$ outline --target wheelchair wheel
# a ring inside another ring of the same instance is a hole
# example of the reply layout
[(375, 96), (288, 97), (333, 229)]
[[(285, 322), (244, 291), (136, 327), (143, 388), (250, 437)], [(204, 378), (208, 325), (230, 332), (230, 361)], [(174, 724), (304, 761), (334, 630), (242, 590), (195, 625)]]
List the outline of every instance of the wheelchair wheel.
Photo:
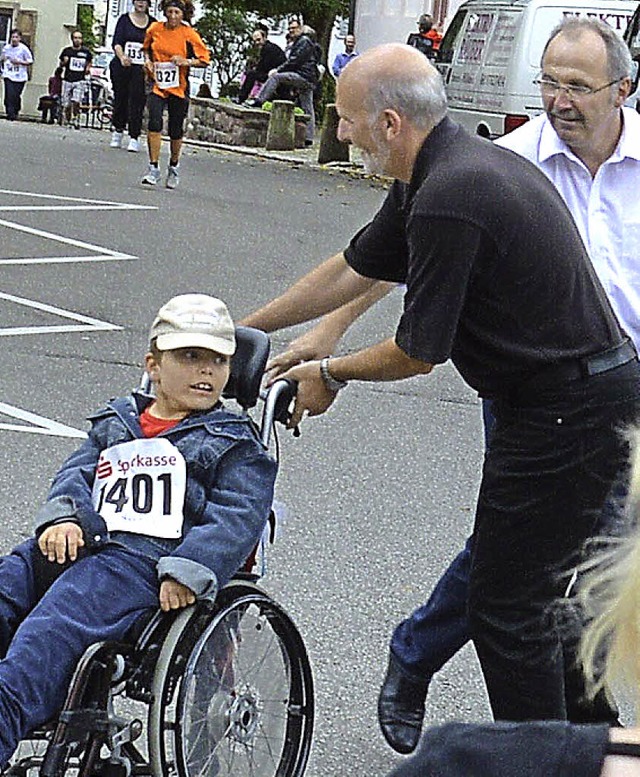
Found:
[(155, 672), (148, 730), (150, 764), (155, 777), (176, 774), (180, 777), (300, 777), (304, 774), (310, 748), (314, 713), (312, 675), (304, 643), (294, 624), (284, 610), (257, 587), (246, 583), (234, 582), (220, 592), (213, 615), (209, 615), (207, 623), (187, 612), (181, 613), (167, 636)]

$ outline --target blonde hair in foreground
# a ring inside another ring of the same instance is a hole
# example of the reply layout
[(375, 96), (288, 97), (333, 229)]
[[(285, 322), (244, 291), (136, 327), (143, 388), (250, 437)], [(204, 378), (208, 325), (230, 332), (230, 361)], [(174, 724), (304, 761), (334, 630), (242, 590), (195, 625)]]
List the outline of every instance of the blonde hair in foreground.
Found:
[(630, 535), (621, 539), (611, 539), (609, 549), (586, 563), (583, 568), (587, 573), (580, 586), (580, 599), (589, 623), (581, 639), (580, 660), (594, 696), (601, 689), (623, 684), (633, 692), (636, 699), (636, 716), (640, 710), (640, 521), (640, 428), (636, 427), (629, 432), (630, 455), (629, 489), (625, 508), (631, 529)]

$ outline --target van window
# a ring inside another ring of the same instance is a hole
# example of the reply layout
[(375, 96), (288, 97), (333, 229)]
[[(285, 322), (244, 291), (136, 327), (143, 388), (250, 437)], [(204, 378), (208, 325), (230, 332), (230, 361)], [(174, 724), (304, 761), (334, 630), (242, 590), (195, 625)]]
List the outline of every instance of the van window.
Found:
[(458, 11), (449, 25), (445, 34), (440, 44), (439, 50), (437, 58), (437, 62), (447, 63), (451, 63), (457, 40), (463, 26), (467, 13), (465, 10)]
[(630, 50), (632, 58), (637, 61), (640, 59), (640, 5), (639, 5), (632, 18), (624, 35), (624, 38)]
[(478, 64), (483, 60), (483, 55), (492, 25), (495, 18), (495, 14), (491, 12), (469, 12), (465, 33), (459, 49), (456, 61), (461, 64)]
[(515, 38), (519, 28), (522, 17), (522, 14), (515, 11), (506, 11), (499, 13), (488, 50), (485, 65), (495, 67), (507, 67), (513, 55)]

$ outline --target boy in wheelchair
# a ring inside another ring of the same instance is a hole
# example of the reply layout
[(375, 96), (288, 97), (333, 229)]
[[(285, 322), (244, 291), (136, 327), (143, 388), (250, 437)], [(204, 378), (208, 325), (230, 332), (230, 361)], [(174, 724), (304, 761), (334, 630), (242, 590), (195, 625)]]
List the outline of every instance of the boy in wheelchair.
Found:
[(198, 599), (213, 598), (246, 560), (262, 534), (272, 503), (276, 464), (264, 448), (249, 419), (225, 409), (219, 400), (230, 373), (230, 361), (235, 349), (235, 329), (226, 307), (220, 300), (199, 293), (176, 296), (161, 308), (151, 328), (151, 345), (144, 362), (155, 391), (155, 399), (139, 393), (111, 401), (92, 417), (88, 439), (70, 456), (56, 475), (46, 503), (37, 514), (35, 536), (0, 560), (0, 670), (0, 768), (4, 768), (23, 736), (52, 718), (61, 707), (74, 668), (86, 648), (98, 640), (122, 640), (141, 615), (159, 605), (165, 611), (184, 607)]

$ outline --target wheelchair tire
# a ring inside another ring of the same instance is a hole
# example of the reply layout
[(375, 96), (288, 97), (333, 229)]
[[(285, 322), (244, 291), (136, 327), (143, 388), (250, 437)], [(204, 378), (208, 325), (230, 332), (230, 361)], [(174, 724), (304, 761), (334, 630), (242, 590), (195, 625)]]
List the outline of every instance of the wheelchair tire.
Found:
[(180, 777), (299, 777), (304, 774), (310, 750), (314, 718), (313, 680), (306, 649), (295, 624), (281, 607), (255, 585), (234, 581), (220, 592), (213, 612), (202, 618), (191, 608), (180, 613), (165, 640), (154, 675), (148, 727), (149, 757), (154, 777), (176, 774)]

